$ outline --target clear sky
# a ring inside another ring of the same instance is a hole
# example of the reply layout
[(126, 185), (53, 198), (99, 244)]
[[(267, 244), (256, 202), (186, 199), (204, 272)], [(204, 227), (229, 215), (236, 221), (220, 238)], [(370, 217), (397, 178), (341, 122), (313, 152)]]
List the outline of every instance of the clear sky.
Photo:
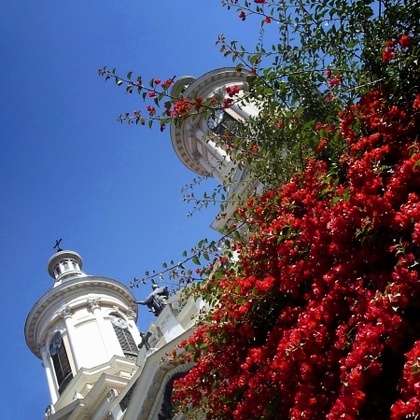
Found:
[[(62, 247), (76, 251), (83, 257), (85, 273), (112, 277), (128, 285), (133, 276), (141, 277), (145, 270), (160, 269), (163, 261), (181, 259), (181, 254), (204, 237), (217, 237), (208, 226), (216, 213), (215, 208), (187, 217), (192, 207), (182, 201), (181, 188), (195, 176), (178, 161), (166, 132), (116, 123), (118, 114), (141, 107), (139, 98), (125, 94), (124, 90), (98, 76), (97, 69), (105, 65), (119, 68), (123, 75), (132, 70), (146, 79), (190, 75), (198, 76), (212, 69), (232, 64), (221, 55), (215, 43), (218, 34), (223, 33), (230, 39), (248, 40), (251, 46), (257, 43), (259, 25), (241, 22), (235, 12), (222, 7), (219, 0), (163, 0), (156, 2), (145, 0), (41, 0), (37, 1), (5, 0), (0, 16), (0, 167), (1, 215), (0, 219), (1, 345), (0, 413), (2, 419), (24, 420), (41, 419), (50, 401), (44, 372), (40, 361), (27, 348), (23, 332), (26, 317), (33, 305), (53, 283), (46, 271), (47, 262), (54, 252), (55, 239), (63, 238)], [(139, 328), (144, 331), (151, 320), (146, 307), (140, 307)], [(139, 299), (146, 296), (151, 289), (147, 286), (133, 291)], [(211, 192), (214, 185), (210, 182), (207, 189)]]

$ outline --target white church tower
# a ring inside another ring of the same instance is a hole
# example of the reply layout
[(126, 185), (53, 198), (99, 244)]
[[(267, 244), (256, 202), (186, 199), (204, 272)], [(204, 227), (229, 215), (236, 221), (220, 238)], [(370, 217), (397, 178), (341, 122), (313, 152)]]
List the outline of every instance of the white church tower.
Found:
[(110, 278), (85, 274), (82, 270), (82, 258), (76, 252), (59, 250), (48, 262), (48, 272), (54, 280), (52, 287), (38, 300), (28, 315), (25, 326), (25, 338), (30, 349), (42, 362), (45, 372), (51, 399), (51, 405), (47, 407), (46, 418), (50, 420), (69, 419), (106, 419), (110, 401), (125, 388), (138, 368), (136, 361), (139, 350), (137, 345), (142, 341), (136, 325), (137, 313), (137, 304), (134, 296), (128, 288), (119, 282)]
[[(201, 176), (214, 178), (225, 188), (228, 199), (227, 206), (211, 225), (216, 230), (221, 231), (228, 225), (232, 215), (238, 204), (238, 197), (248, 197), (251, 191), (260, 188), (258, 182), (250, 179), (247, 169), (234, 163), (229, 155), (223, 147), (223, 138), (236, 135), (240, 127), (238, 123), (244, 121), (258, 114), (258, 107), (246, 100), (244, 94), (248, 88), (247, 78), (251, 74), (244, 70), (239, 71), (232, 67), (226, 67), (213, 70), (197, 78), (192, 76), (185, 76), (178, 79), (171, 88), (171, 96), (193, 100), (198, 97), (206, 99), (216, 99), (216, 103), (222, 103), (228, 99), (230, 105), (216, 109), (211, 115), (205, 113), (188, 117), (180, 123), (171, 123), (170, 128), (171, 139), (174, 150), (181, 162), (191, 170)], [(235, 95), (231, 95), (232, 88), (236, 91)]]

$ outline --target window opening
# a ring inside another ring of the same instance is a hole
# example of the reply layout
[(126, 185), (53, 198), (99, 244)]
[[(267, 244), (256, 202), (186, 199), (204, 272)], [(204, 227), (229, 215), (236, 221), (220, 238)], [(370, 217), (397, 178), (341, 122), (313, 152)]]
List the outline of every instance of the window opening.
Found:
[(134, 340), (130, 331), (129, 330), (127, 322), (119, 316), (115, 314), (111, 314), (110, 319), (124, 355), (130, 358), (136, 358), (138, 354), (138, 348)]
[(226, 134), (233, 135), (238, 130), (239, 124), (237, 120), (235, 119), (224, 110), (220, 108), (215, 110), (213, 115), (209, 116), (207, 123), (208, 128), (214, 133), (218, 135), (222, 135)]
[(50, 354), (53, 364), (58, 386), (59, 388), (59, 393), (61, 394), (67, 386), (73, 377), (69, 361), (61, 333), (57, 332), (53, 337), (50, 344)]

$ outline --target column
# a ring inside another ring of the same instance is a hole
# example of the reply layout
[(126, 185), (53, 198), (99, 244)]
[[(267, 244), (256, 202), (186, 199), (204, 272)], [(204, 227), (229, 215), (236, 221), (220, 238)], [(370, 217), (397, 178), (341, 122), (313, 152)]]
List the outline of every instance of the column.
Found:
[(67, 330), (68, 340), (70, 347), (70, 351), (76, 372), (80, 369), (80, 364), (76, 354), (75, 347), (76, 337), (74, 325), (71, 311), (69, 306), (65, 306), (56, 313), (63, 318)]
[(59, 396), (56, 388), (56, 384), (54, 378), (53, 370), (51, 365), (51, 361), (49, 353), (44, 345), (43, 345), (41, 346), (40, 347), (40, 351), (42, 356), (43, 364), (45, 370), (50, 394), (52, 403), (53, 405), (57, 401)]
[(106, 339), (106, 329), (105, 324), (100, 307), (100, 298), (88, 298), (87, 302), (89, 310), (92, 312), (95, 318), (101, 338), (106, 352), (107, 357), (110, 358), (111, 356), (108, 349), (109, 346)]
[(230, 160), (228, 155), (224, 149), (216, 145), (216, 143), (212, 140), (211, 140), (210, 136), (205, 136), (204, 132), (195, 124), (194, 125), (190, 124), (188, 128), (194, 133), (192, 133), (203, 145), (203, 147), (207, 148), (209, 154), (215, 157), (218, 161), (222, 162), (228, 160)]
[(136, 318), (136, 313), (130, 308), (126, 314), (127, 315), (129, 328), (130, 331), (136, 344), (139, 344), (141, 341), (141, 339), (139, 331), (135, 322)]

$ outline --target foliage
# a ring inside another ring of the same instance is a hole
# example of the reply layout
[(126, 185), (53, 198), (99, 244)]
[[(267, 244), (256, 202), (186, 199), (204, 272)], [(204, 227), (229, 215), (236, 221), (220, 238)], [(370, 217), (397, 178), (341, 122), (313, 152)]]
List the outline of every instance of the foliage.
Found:
[(186, 376), (178, 381), (176, 397), (191, 418), (196, 409), (210, 418), (258, 419), (262, 418), (351, 419), (390, 418), (399, 419), (420, 413), (420, 375), (417, 367), (420, 354), (420, 288), (419, 277), (420, 239), (420, 149), (417, 141), (420, 124), (420, 93), (413, 99), (411, 108), (404, 109), (391, 104), (389, 98), (383, 91), (375, 90), (363, 96), (359, 102), (342, 113), (338, 133), (347, 145), (339, 160), (342, 173), (339, 180), (319, 154), (307, 162), (305, 170), (284, 186), (248, 200), (247, 205), (238, 211), (239, 217), (248, 223), (253, 232), (248, 243), (235, 245), (240, 260), (197, 286), (196, 291), (214, 303), (213, 309), (188, 341), (182, 345), (196, 364)]
[[(289, 3), (285, 1), (248, 1), (222, 0), (225, 6), (236, 11), (241, 19), (248, 20), (255, 16), (261, 23), (263, 37), (255, 51), (249, 51), (235, 40), (228, 43), (222, 35), (218, 41), (222, 54), (232, 57), (238, 68), (249, 70), (253, 76), (249, 77), (249, 96), (259, 103), (260, 115), (248, 123), (247, 130), (239, 137), (230, 140), (230, 146), (235, 150), (243, 150), (245, 136), (248, 148), (259, 151), (252, 154), (240, 153), (240, 162), (249, 165), (255, 177), (268, 187), (287, 182), (294, 173), (303, 169), (306, 157), (311, 154), (316, 146), (314, 129), (315, 123), (337, 124), (338, 111), (372, 89), (386, 86), (395, 93), (394, 101), (407, 105), (418, 80), (418, 70), (414, 70), (419, 51), (415, 42), (410, 47), (410, 54), (396, 43), (394, 57), (391, 63), (384, 61), (378, 51), (383, 51), (388, 40), (397, 40), (403, 33), (412, 35), (420, 33), (419, 13), (412, 13), (419, 5), (418, 1), (401, 2), (397, 0), (376, 1), (370, 0), (336, 0), (322, 1), (300, 0)], [(341, 152), (341, 143), (330, 145), (328, 158), (333, 164)]]

